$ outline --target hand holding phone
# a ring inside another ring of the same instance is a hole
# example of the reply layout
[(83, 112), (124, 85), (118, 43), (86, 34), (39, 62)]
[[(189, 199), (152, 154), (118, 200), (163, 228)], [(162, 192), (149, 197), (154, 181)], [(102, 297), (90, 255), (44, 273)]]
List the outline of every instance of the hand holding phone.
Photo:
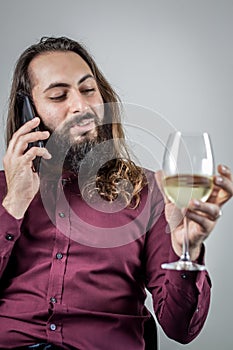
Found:
[(18, 219), (23, 217), (28, 207), (38, 191), (40, 186), (40, 178), (36, 172), (38, 172), (41, 158), (46, 159), (50, 159), (51, 155), (44, 146), (43, 141), (38, 141), (38, 137), (41, 140), (46, 140), (49, 136), (49, 132), (38, 129), (39, 121), (34, 112), (33, 107), (30, 102), (30, 98), (24, 94), (18, 93), (19, 98), (15, 107), (15, 123), (16, 129), (12, 136), (3, 159), (3, 163), (7, 187), (6, 194), (2, 203), (3, 207), (14, 217)]

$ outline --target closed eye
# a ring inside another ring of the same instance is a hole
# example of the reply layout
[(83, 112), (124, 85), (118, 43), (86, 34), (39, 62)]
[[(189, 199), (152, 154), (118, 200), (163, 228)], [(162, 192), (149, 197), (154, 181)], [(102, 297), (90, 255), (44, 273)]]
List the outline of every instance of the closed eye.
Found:
[(83, 88), (82, 93), (87, 94), (91, 93), (95, 91), (95, 88), (86, 88), (88, 89), (84, 89)]
[(49, 97), (50, 100), (57, 101), (64, 100), (66, 98), (66, 94), (64, 94), (57, 96), (53, 96)]

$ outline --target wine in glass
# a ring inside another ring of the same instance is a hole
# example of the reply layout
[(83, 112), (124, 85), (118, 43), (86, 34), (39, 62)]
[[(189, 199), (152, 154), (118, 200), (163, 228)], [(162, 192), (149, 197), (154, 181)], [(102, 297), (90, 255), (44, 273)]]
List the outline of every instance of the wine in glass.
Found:
[[(206, 201), (212, 192), (213, 185), (214, 163), (213, 153), (210, 138), (207, 133), (183, 133), (178, 131), (169, 135), (163, 159), (163, 170), (164, 176), (163, 183), (164, 191), (168, 199), (176, 205), (180, 209), (187, 208), (190, 200), (195, 199), (202, 201)], [(162, 268), (174, 270), (183, 270), (198, 271), (205, 270), (206, 266), (192, 262), (190, 258), (189, 249), (188, 224), (188, 219), (185, 215), (184, 220), (185, 227), (183, 241), (183, 251), (179, 260), (175, 262), (167, 263), (162, 264)]]

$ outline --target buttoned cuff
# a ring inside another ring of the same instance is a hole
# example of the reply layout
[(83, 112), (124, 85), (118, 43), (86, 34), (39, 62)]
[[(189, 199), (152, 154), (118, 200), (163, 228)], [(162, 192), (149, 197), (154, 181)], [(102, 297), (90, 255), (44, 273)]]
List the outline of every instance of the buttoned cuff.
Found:
[(14, 218), (11, 214), (9, 214), (5, 208), (1, 206), (0, 209), (0, 255), (2, 255), (6, 256), (8, 252), (12, 251), (12, 243), (14, 244), (17, 239), (19, 238), (20, 234), (20, 229), (23, 219), (18, 219)]
[[(189, 298), (193, 299), (194, 295), (201, 293), (204, 285), (207, 280), (209, 287), (211, 287), (211, 282), (207, 271), (182, 271), (166, 270), (166, 281), (176, 289), (180, 291), (184, 295)], [(205, 248), (203, 243), (202, 247), (201, 252), (198, 258), (194, 261), (199, 264), (204, 265)], [(179, 258), (171, 248), (169, 257), (169, 261), (177, 261)]]

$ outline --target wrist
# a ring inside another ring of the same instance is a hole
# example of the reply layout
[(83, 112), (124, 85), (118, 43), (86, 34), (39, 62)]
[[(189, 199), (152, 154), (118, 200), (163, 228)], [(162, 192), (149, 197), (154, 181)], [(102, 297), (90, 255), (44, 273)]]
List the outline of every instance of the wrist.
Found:
[(189, 251), (191, 260), (194, 261), (198, 260), (199, 257), (201, 252), (202, 246), (202, 244), (198, 244), (200, 245), (193, 247), (189, 247)]
[(20, 200), (16, 200), (15, 195), (12, 199), (12, 197), (7, 195), (3, 200), (2, 205), (8, 213), (17, 219), (22, 219), (27, 209), (28, 205), (25, 200), (21, 201)]
[[(199, 257), (201, 253), (202, 247), (202, 242), (200, 243), (192, 244), (191, 245), (189, 241), (189, 251), (190, 259), (193, 261), (197, 260)], [(183, 248), (182, 244), (178, 243), (173, 237), (172, 242), (172, 246), (175, 253), (179, 258), (183, 253)]]

